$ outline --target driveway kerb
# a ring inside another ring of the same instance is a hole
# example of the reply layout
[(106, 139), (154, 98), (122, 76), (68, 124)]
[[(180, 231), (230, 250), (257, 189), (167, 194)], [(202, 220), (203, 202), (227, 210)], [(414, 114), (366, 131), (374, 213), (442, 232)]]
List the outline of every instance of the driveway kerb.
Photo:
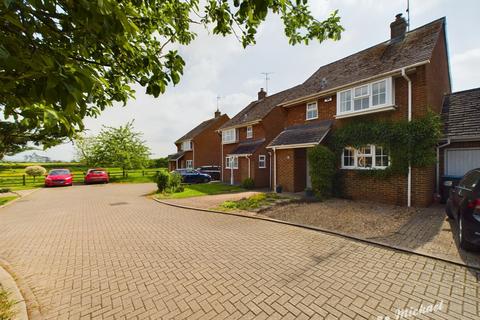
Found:
[(12, 275), (2, 266), (6, 263), (0, 259), (0, 282), (3, 289), (10, 293), (10, 298), (17, 303), (15, 303), (14, 308), (16, 313), (14, 319), (21, 320), (29, 320), (27, 309), (26, 302), (17, 283)]
[(18, 193), (14, 192), (11, 193), (15, 193), (18, 197), (17, 198), (6, 203), (2, 205), (0, 205), (0, 209), (7, 206), (12, 204), (19, 200), (28, 196), (41, 189), (42, 188), (37, 188), (25, 195), (22, 195)]
[(172, 203), (154, 197), (150, 197), (155, 201), (162, 204), (174, 207), (190, 210), (207, 212), (241, 217), (266, 221), (307, 229), (341, 237), (352, 240), (395, 250), (424, 257), (430, 258), (463, 267), (480, 271), (480, 267), (471, 265), (464, 263), (443, 258), (433, 255), (417, 252), (409, 248), (401, 246), (392, 245), (347, 234), (314, 226), (301, 224), (275, 219), (232, 212), (226, 212), (215, 210), (191, 207)]

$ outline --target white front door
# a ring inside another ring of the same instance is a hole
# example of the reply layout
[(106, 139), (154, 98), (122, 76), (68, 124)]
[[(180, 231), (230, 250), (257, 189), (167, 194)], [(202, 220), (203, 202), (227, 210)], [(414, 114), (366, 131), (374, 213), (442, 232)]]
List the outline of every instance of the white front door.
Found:
[(311, 188), (312, 186), (311, 181), (310, 170), (310, 166), (308, 158), (308, 156), (307, 155), (306, 164), (306, 186), (307, 188)]

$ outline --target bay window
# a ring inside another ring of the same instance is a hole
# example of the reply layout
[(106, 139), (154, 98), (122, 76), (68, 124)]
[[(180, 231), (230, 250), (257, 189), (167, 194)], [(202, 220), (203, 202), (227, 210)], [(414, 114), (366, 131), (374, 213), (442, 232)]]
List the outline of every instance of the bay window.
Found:
[(393, 107), (394, 103), (393, 84), (393, 78), (387, 78), (382, 80), (373, 82), (341, 91), (337, 93), (337, 116), (367, 112), (382, 108)]
[(384, 169), (388, 167), (390, 163), (389, 153), (382, 146), (368, 145), (357, 149), (350, 147), (344, 148), (342, 155), (342, 168), (347, 169)]
[(222, 142), (225, 144), (232, 143), (236, 142), (236, 129), (230, 129), (222, 131)]

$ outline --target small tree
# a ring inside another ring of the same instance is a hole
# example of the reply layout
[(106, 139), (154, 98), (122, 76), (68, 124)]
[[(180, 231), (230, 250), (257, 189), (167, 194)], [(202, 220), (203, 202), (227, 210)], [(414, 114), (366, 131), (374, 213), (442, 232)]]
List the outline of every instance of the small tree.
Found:
[(310, 173), (312, 185), (312, 188), (318, 198), (324, 199), (332, 196), (333, 190), (333, 181), (336, 171), (335, 158), (335, 154), (325, 146), (319, 145), (308, 150), (308, 158), (310, 166)]
[(35, 181), (37, 176), (42, 176), (46, 174), (46, 170), (44, 167), (40, 166), (29, 166), (25, 168), (25, 173), (30, 176), (32, 176), (34, 181)]

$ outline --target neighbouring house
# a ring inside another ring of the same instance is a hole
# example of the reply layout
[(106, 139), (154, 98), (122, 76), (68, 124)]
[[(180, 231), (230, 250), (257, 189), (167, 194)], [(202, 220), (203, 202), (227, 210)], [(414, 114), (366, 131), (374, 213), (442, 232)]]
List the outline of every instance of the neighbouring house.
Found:
[(241, 184), (245, 179), (250, 178), (254, 180), (255, 186), (259, 188), (268, 187), (272, 188), (272, 157), (271, 150), (267, 150), (266, 147), (271, 140), (284, 129), (285, 111), (281, 108), (276, 107), (296, 88), (294, 88), (280, 92), (270, 96), (262, 88), (258, 93), (258, 99), (252, 102), (231, 119), (220, 127), (219, 131), (222, 133), (222, 160), (224, 164), (222, 174), (222, 181), (232, 184)]
[[(460, 177), (470, 170), (476, 168), (480, 168), (480, 88), (452, 93), (445, 96), (443, 104), (443, 112), (442, 117), (444, 125), (444, 136), (439, 147), (439, 153), (438, 176), (451, 176)], [(437, 185), (437, 191), (439, 186)]]
[[(312, 76), (294, 90), (278, 105), (286, 111), (285, 129), (269, 144), (268, 149), (272, 151), (274, 160), (273, 184), (282, 186), (284, 191), (297, 192), (302, 191), (310, 185), (307, 155), (307, 149), (325, 141), (330, 132), (352, 121), (367, 119), (375, 121), (380, 119), (394, 121), (415, 119), (424, 116), (430, 110), (441, 114), (444, 95), (450, 93), (451, 89), (445, 27), (445, 17), (408, 32), (406, 20), (399, 14), (390, 26), (391, 38), (384, 42), (319, 68)], [(413, 168), (408, 176), (398, 176), (382, 179), (362, 174), (361, 170), (388, 168), (390, 161), (388, 151), (374, 145), (367, 145), (359, 149), (345, 148), (339, 160), (339, 167), (343, 176), (343, 192), (346, 197), (402, 205), (427, 206), (433, 201), (435, 181), (435, 166), (424, 168)]]
[(173, 170), (183, 168), (195, 168), (212, 165), (217, 166), (221, 166), (222, 162), (221, 153), (221, 138), (218, 132), (219, 127), (229, 120), (228, 115), (224, 114), (222, 115), (218, 109), (214, 114), (214, 117), (201, 123), (176, 141), (175, 142), (177, 149), (176, 153), (168, 156), (169, 164), (169, 170)]

